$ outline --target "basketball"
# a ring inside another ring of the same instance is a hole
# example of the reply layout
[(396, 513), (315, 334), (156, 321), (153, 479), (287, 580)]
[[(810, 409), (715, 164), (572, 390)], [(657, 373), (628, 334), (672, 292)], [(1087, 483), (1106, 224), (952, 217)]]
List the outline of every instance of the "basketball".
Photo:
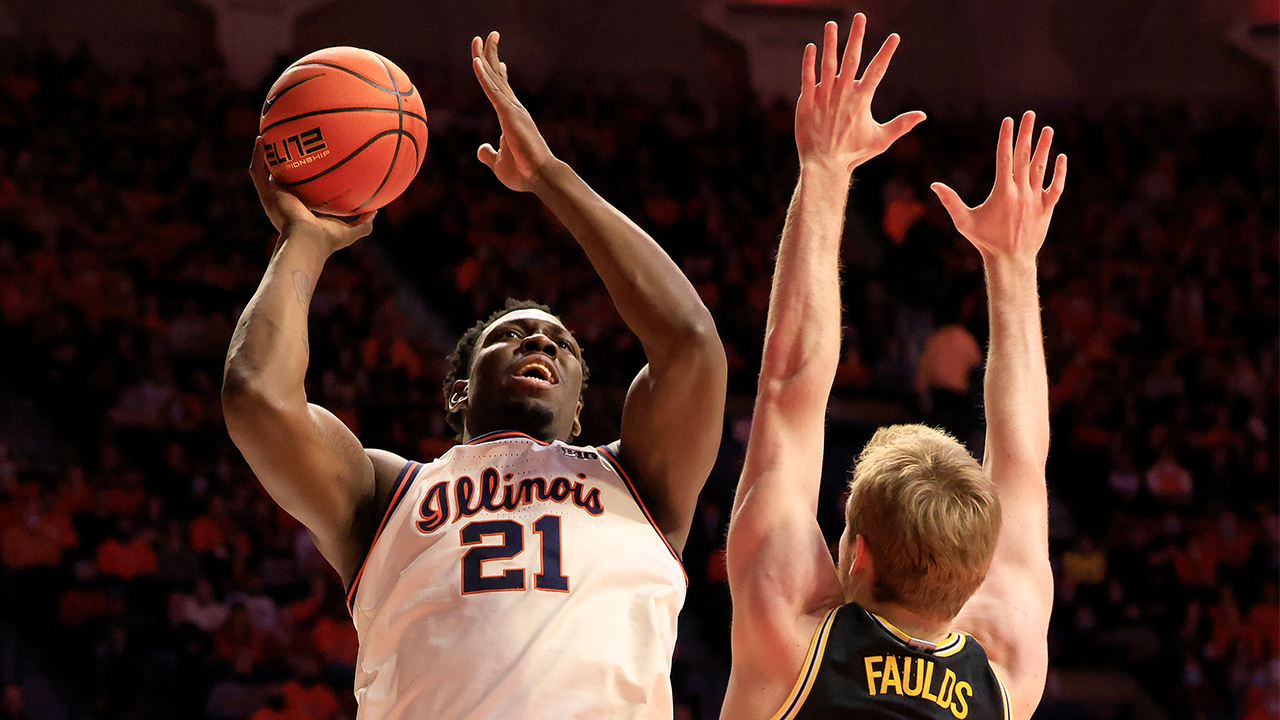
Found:
[(331, 47), (307, 55), (288, 67), (270, 89), (261, 110), (259, 133), (263, 136), (268, 169), (278, 183), (315, 211), (332, 215), (354, 215), (376, 210), (398, 197), (416, 175), (423, 161), (428, 135), (423, 99), (404, 72), (392, 62), (372, 51), (351, 47)]

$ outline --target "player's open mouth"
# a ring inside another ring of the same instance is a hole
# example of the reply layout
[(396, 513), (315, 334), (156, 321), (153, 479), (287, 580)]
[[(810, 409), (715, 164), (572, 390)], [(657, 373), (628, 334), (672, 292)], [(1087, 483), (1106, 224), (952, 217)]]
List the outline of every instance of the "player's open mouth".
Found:
[(541, 387), (548, 387), (558, 384), (559, 381), (553, 368), (547, 361), (538, 357), (531, 357), (518, 364), (513, 373), (514, 377), (526, 383)]

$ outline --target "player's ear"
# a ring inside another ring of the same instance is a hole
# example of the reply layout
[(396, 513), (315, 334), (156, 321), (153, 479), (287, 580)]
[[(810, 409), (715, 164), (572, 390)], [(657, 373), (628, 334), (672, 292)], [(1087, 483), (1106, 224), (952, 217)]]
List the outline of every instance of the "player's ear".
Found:
[(873, 572), (873, 561), (864, 538), (860, 533), (855, 535), (855, 537), (850, 548), (851, 558), (849, 565), (849, 573), (850, 577), (860, 574)]
[(583, 403), (578, 400), (575, 410), (574, 418), (571, 431), (571, 438), (576, 437), (581, 434), (582, 430), (580, 419), (580, 413), (583, 407)]
[(465, 408), (468, 398), (468, 392), (469, 380), (456, 380), (451, 387), (449, 395), (446, 399), (446, 408), (449, 413), (459, 412)]

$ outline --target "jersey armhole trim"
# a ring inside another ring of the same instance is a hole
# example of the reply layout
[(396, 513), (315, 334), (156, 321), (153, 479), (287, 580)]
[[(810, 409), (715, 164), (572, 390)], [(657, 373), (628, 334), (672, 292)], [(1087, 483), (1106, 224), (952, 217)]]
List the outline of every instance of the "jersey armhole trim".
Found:
[(369, 547), (366, 551), (364, 557), (347, 593), (347, 606), (350, 613), (354, 614), (354, 602), (361, 578), (374, 546), (385, 528), (390, 518), (403, 499), (416, 476), (418, 471), (424, 465), (410, 460), (403, 467), (397, 477), (391, 491), (389, 502)]
[(1004, 708), (1002, 716), (1004, 720), (1012, 720), (1013, 717), (1011, 700), (1006, 685), (994, 666), (988, 661), (988, 666), (999, 687)]
[(816, 680), (830, 632), (837, 612), (841, 608), (837, 607), (829, 611), (821, 624), (815, 632), (802, 669), (789, 695), (778, 712), (773, 715), (771, 720), (791, 720), (802, 708)]
[(623, 481), (628, 491), (651, 526), (662, 541), (678, 564), (685, 579), (686, 587), (689, 583), (687, 572), (684, 567), (683, 561), (680, 555), (669, 542), (665, 535), (653, 519), (644, 502), (635, 488), (627, 473), (611, 449), (604, 445), (596, 448), (618, 474)]

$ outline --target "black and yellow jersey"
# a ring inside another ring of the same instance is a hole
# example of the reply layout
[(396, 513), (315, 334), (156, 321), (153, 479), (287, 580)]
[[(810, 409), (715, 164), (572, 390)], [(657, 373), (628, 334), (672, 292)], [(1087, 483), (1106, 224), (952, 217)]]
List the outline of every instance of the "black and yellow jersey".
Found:
[(990, 666), (984, 649), (970, 636), (954, 632), (935, 646), (914, 639), (854, 602), (830, 611), (817, 631), (796, 684), (774, 720), (1010, 720), (1008, 693)]

